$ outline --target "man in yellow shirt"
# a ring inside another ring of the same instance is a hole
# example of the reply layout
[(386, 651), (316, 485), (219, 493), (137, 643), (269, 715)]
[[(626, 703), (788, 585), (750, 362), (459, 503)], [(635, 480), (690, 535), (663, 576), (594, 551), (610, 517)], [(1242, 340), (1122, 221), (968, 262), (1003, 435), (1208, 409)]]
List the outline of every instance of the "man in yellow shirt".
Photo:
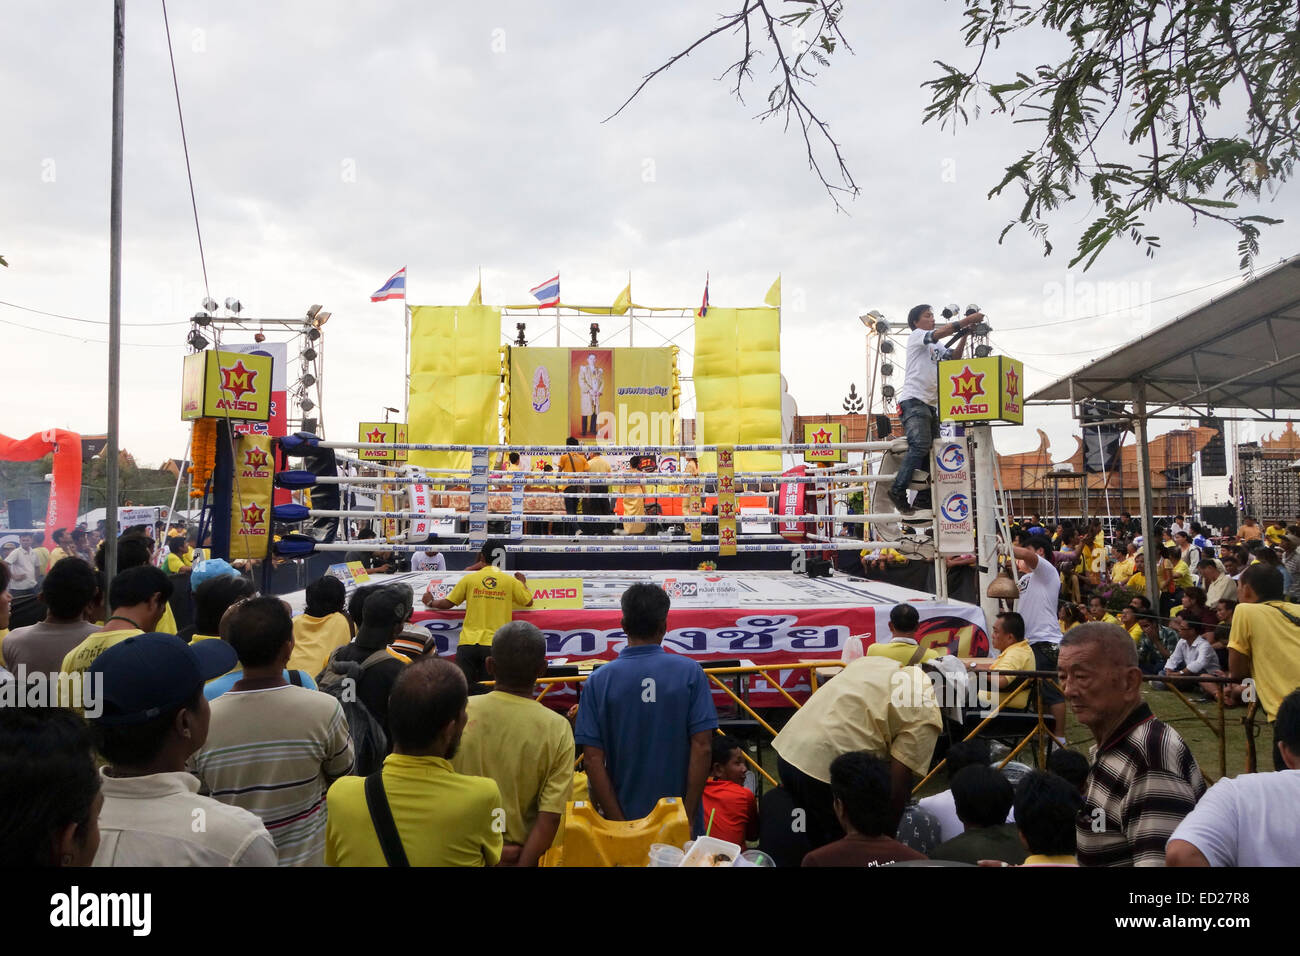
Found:
[[(1016, 612), (1004, 612), (999, 614), (995, 621), (992, 638), (994, 648), (1000, 652), (993, 662), (982, 661), (973, 663), (970, 669), (976, 671), (1033, 671), (1038, 669), (1032, 649), (1025, 639), (1025, 627), (1022, 615)], [(1028, 703), (1031, 678), (1000, 676), (996, 680), (997, 698), (981, 690), (979, 698), (982, 704), (991, 707), (1001, 704), (1001, 710), (1024, 710)], [(1014, 686), (1018, 687), (1004, 703), (1000, 697), (1001, 693), (1010, 690)]]
[[(65, 655), (61, 665), (60, 687), (75, 695), (82, 680), (87, 670), (97, 657), (109, 648), (134, 635), (155, 632), (173, 590), (171, 581), (161, 569), (145, 565), (123, 570), (112, 581), (109, 591), (110, 615), (102, 629), (93, 633)], [(76, 701), (61, 699), (61, 706), (76, 706)], [(67, 680), (61, 675), (67, 675), (73, 680)]]
[(891, 658), (902, 665), (915, 665), (944, 656), (945, 651), (932, 648), (920, 649), (915, 634), (919, 626), (919, 615), (915, 607), (909, 604), (897, 604), (890, 610), (889, 627), (892, 637), (887, 641), (877, 641), (866, 648), (866, 656)]
[(1116, 563), (1111, 570), (1110, 578), (1112, 582), (1118, 585), (1125, 586), (1136, 569), (1136, 559), (1139, 553), (1136, 545), (1129, 543), (1127, 547), (1125, 557)]
[(481, 560), (459, 580), (447, 598), (432, 600), (426, 592), (423, 601), (434, 610), (451, 610), (464, 602), (466, 609), (456, 651), (456, 662), (464, 671), (468, 681), (479, 682), (488, 679), (486, 664), (493, 636), (498, 629), (511, 621), (514, 606), (527, 607), (532, 604), (532, 597), (524, 575), (517, 571), (513, 576), (490, 563), (495, 547), (494, 542), (485, 542), (481, 552)]
[(56, 547), (50, 552), (48, 566), (52, 568), (60, 560), (74, 554), (68, 536), (68, 532), (64, 529), (57, 529), (51, 534)]
[[(608, 496), (610, 489), (609, 484), (593, 484), (587, 487), (587, 493), (593, 496), (583, 500), (583, 514), (607, 516), (613, 513), (612, 503)], [(608, 475), (613, 469), (610, 463), (597, 448), (587, 457), (587, 473)], [(583, 533), (597, 535), (610, 534), (611, 526), (605, 523), (590, 523), (583, 526)]]
[(307, 587), (305, 594), (306, 604), (304, 613), (293, 619), (294, 647), (287, 665), (289, 670), (302, 670), (314, 677), (323, 670), (332, 651), (351, 642), (352, 635), (345, 609), (347, 596), (342, 581), (327, 573)]
[(536, 626), (521, 621), (508, 623), (495, 633), (486, 667), (495, 681), (492, 693), (471, 697), (468, 706), (468, 722), (452, 767), (459, 773), (494, 779), (501, 792), (505, 826), (502, 865), (534, 866), (554, 842), (573, 789), (575, 749), (573, 731), (565, 717), (533, 699), (536, 679), (547, 672), (545, 638)]
[(1098, 595), (1094, 595), (1089, 598), (1088, 605), (1088, 620), (1096, 622), (1119, 624), (1119, 619), (1109, 612), (1106, 607), (1104, 599)]
[(457, 752), (467, 721), (467, 685), (463, 673), (449, 662), (428, 657), (405, 668), (394, 684), (389, 700), (388, 724), (394, 745), (380, 772), (369, 777), (347, 776), (336, 780), (328, 791), (325, 863), (331, 866), (494, 866), (500, 861), (503, 847), (502, 800), (498, 785), (490, 779), (456, 773), (451, 762)]
[[(1236, 681), (1252, 680), (1260, 706), (1271, 723), (1275, 722), (1282, 699), (1300, 686), (1300, 604), (1285, 602), (1281, 572), (1276, 568), (1261, 563), (1249, 566), (1242, 574), (1238, 586), (1239, 602), (1233, 614), (1229, 643), (1229, 674)], [(1275, 770), (1285, 770), (1275, 738), (1273, 751)], [(1225, 699), (1241, 697), (1238, 690), (1225, 688)]]

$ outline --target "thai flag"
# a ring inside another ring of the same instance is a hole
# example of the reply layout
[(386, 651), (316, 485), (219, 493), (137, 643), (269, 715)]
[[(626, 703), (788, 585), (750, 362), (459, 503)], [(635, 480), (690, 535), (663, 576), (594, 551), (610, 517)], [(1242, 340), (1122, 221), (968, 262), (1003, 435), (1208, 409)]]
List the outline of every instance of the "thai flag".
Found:
[(405, 299), (406, 266), (396, 273), (377, 291), (371, 295), (371, 302), (377, 302), (392, 299)]
[(707, 316), (709, 301), (708, 287), (709, 281), (708, 275), (706, 272), (706, 283), (703, 295), (702, 304), (700, 308), (697, 312), (697, 317), (703, 318)]
[(558, 307), (560, 300), (560, 279), (559, 274), (543, 282), (530, 290), (531, 294), (539, 301), (539, 308)]

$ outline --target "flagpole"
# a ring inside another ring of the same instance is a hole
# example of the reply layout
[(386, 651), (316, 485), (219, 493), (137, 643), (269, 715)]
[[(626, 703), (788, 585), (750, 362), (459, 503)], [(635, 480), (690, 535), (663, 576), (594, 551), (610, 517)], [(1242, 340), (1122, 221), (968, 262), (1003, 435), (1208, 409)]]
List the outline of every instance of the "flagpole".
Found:
[(630, 288), (631, 282), (631, 274), (629, 269), (627, 286), (629, 295), (628, 311), (629, 321), (629, 348), (634, 347), (634, 329), (635, 319)]
[[(559, 298), (557, 295), (557, 302), (555, 307), (556, 329), (556, 347), (560, 347), (561, 343), (561, 338), (560, 307)], [(557, 271), (557, 281), (559, 274)]]

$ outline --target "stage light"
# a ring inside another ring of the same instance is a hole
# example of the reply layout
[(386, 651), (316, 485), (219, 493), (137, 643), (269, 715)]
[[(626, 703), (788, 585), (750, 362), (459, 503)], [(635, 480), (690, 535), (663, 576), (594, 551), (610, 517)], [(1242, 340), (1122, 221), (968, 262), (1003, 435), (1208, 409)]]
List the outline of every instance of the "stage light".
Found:
[(942, 317), (946, 319), (952, 319), (960, 314), (960, 306), (954, 303), (943, 307), (942, 312)]
[(318, 420), (315, 418), (303, 418), (301, 425), (301, 431), (308, 432), (314, 434), (316, 433), (318, 425)]
[(219, 310), (219, 304), (212, 298), (208, 297), (203, 300), (202, 305), (203, 309), (210, 313)]
[(974, 354), (976, 358), (985, 358), (992, 354), (992, 347), (987, 344), (981, 344), (975, 347)]
[(319, 339), (322, 333), (316, 328), (310, 328), (304, 332), (308, 340), (315, 341)]
[(196, 312), (192, 318), (193, 322), (198, 325), (205, 326), (211, 324), (211, 316), (205, 312)]
[(304, 387), (309, 388), (316, 384), (316, 378), (309, 373), (302, 375), (301, 383)]
[(207, 348), (209, 342), (201, 333), (198, 328), (192, 328), (187, 338), (187, 343), (196, 351), (201, 351)]
[(310, 306), (306, 313), (307, 320), (311, 320), (319, 313), (323, 306), (319, 304), (315, 304)]
[(324, 325), (328, 321), (332, 314), (329, 312), (320, 312), (312, 321), (312, 325), (317, 328), (319, 328)]
[(519, 347), (523, 347), (527, 345), (525, 337), (526, 323), (520, 322), (516, 324), (517, 336), (514, 344)]
[(888, 376), (892, 374), (894, 370), (892, 363), (886, 362), (880, 366), (880, 371), (883, 376)]
[(239, 300), (233, 297), (227, 297), (224, 304), (226, 309), (231, 312), (237, 314), (242, 310), (242, 306)]
[(888, 334), (890, 330), (890, 324), (882, 318), (876, 321), (874, 329), (879, 335), (884, 336)]
[(881, 393), (883, 398), (887, 401), (893, 399), (895, 394), (895, 389), (890, 385), (887, 384), (882, 387)]
[(859, 316), (859, 320), (870, 330), (875, 328), (877, 322), (883, 321), (884, 317), (878, 310), (873, 310), (865, 314)]
[(315, 407), (313, 402), (309, 397), (303, 396), (300, 401), (300, 405), (305, 412), (308, 412)]
[(891, 354), (895, 349), (894, 343), (887, 339), (883, 339), (879, 345), (879, 349), (882, 354)]
[(312, 348), (308, 346), (301, 354), (302, 360), (309, 362), (315, 361), (317, 357), (317, 352)]

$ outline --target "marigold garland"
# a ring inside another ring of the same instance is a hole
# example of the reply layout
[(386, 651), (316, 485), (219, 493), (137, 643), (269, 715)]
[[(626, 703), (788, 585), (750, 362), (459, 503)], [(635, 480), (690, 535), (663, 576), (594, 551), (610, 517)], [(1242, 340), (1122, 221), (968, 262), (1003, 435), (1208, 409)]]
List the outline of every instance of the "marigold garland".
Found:
[(205, 488), (215, 467), (217, 424), (216, 418), (201, 418), (194, 421), (191, 448), (191, 466), (188, 471), (192, 477), (192, 487), (189, 497), (197, 499), (203, 497)]

